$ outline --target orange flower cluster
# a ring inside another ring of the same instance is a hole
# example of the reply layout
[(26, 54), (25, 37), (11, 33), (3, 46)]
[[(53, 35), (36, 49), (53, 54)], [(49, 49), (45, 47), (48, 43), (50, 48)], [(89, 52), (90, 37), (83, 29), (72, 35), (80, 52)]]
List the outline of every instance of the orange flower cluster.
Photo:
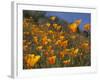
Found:
[(24, 56), (24, 63), (26, 64), (27, 68), (31, 69), (32, 68), (35, 66), (40, 59), (40, 56), (38, 55), (35, 56), (34, 54), (28, 54)]
[[(82, 32), (78, 33), (78, 29), (83, 20), (80, 19), (76, 20), (71, 23), (67, 24), (69, 25), (64, 26), (56, 21), (58, 20), (56, 16), (52, 16), (50, 17), (49, 17), (47, 22), (42, 23), (44, 24), (35, 23), (33, 19), (32, 21), (32, 18), (26, 19), (26, 17), (23, 21), (23, 52), (24, 56), (23, 63), (24, 61), (23, 65), (25, 69), (38, 68), (42, 68), (57, 67), (78, 66), (86, 66), (90, 65), (90, 54), (84, 54), (86, 53), (90, 53), (90, 44), (89, 40), (90, 38), (90, 34), (89, 37), (84, 36), (84, 33)], [(83, 27), (85, 31), (89, 31), (90, 29), (90, 24), (85, 24)]]
[(77, 32), (77, 29), (81, 23), (81, 19), (80, 19), (78, 20), (77, 20), (69, 25), (69, 28), (71, 32)]

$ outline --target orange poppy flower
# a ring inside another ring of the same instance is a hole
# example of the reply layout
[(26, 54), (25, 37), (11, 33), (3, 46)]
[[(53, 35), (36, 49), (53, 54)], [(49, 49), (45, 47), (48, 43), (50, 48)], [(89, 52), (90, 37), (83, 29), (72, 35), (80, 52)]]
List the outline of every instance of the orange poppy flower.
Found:
[(34, 36), (36, 37), (33, 37), (34, 43), (37, 44), (38, 44), (38, 37)]
[(76, 32), (77, 31), (77, 27), (78, 27), (76, 23), (73, 23), (69, 25), (69, 30), (72, 32)]
[(52, 64), (50, 65), (55, 64), (56, 60), (56, 56), (50, 56), (52, 57), (48, 57), (48, 60), (49, 64)]
[(47, 40), (49, 43), (53, 41), (51, 39), (47, 39)]
[(60, 40), (64, 40), (65, 37), (64, 36), (60, 36)]
[(86, 43), (86, 42), (82, 44), (82, 48), (87, 49), (89, 48), (89, 43)]
[(47, 50), (50, 51), (52, 50), (52, 46), (51, 45), (47, 47)]
[(48, 41), (47, 36), (44, 36), (42, 39), (42, 44), (45, 45), (49, 42)]
[(63, 64), (70, 64), (71, 62), (70, 58), (69, 60), (65, 60), (64, 59)]
[(61, 44), (61, 40), (57, 40), (55, 44), (56, 45), (60, 45)]
[(62, 41), (60, 45), (63, 47), (66, 47), (68, 44), (68, 40), (64, 40), (66, 41)]
[(72, 48), (71, 53), (71, 54), (73, 57), (77, 56), (77, 55), (79, 51), (79, 49), (78, 48), (74, 49), (76, 48)]
[(35, 66), (36, 63), (40, 60), (40, 56), (38, 55), (35, 56), (34, 54), (28, 54), (24, 56), (24, 61), (26, 64), (27, 68), (31, 68)]
[(63, 51), (59, 53), (60, 58), (64, 58), (65, 55)]
[(40, 51), (41, 49), (42, 51), (43, 46), (38, 46), (36, 49)]
[(73, 22), (77, 24), (78, 27), (81, 23), (83, 21), (80, 19), (78, 19)]
[(85, 23), (84, 28), (85, 31), (89, 31), (90, 29), (90, 24), (86, 24)]

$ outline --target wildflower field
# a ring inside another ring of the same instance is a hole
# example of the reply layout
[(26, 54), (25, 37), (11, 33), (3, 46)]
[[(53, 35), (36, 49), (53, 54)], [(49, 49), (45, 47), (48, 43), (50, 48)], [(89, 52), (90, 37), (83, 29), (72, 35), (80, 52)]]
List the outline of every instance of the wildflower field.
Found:
[[(41, 11), (32, 11), (24, 10), (23, 13), (23, 69), (29, 69), (46, 68), (51, 68), (68, 67), (76, 67), (87, 66), (91, 66), (91, 34), (90, 34), (91, 32), (90, 27), (91, 29), (91, 24), (90, 22), (86, 22), (83, 24), (83, 20), (80, 18), (76, 19), (71, 22), (68, 21), (71, 19), (65, 20), (64, 18), (60, 18), (60, 14), (59, 16), (52, 15), (46, 16), (48, 15), (46, 14), (51, 12)], [(59, 13), (61, 12), (55, 12), (55, 14)], [(67, 14), (67, 12), (66, 12), (62, 14)], [(61, 16), (65, 17), (62, 15), (61, 15)], [(85, 14), (87, 13), (82, 13)], [(76, 12), (75, 14), (77, 14)], [(83, 17), (85, 17), (84, 15)], [(83, 25), (81, 25), (82, 23)], [(72, 17), (73, 19), (73, 16)]]

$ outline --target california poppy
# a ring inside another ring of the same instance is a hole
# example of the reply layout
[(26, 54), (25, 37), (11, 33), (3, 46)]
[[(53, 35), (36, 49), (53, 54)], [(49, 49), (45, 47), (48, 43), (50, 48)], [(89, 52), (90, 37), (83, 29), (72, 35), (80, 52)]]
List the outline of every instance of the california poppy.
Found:
[(69, 58), (68, 60), (64, 60), (63, 63), (64, 64), (70, 64), (71, 62), (71, 60)]
[(34, 54), (27, 54), (24, 56), (24, 60), (26, 64), (27, 68), (31, 68), (35, 66), (36, 63), (40, 60), (40, 56), (38, 55), (35, 56)]
[(49, 64), (52, 64), (50, 65), (55, 64), (56, 60), (56, 56), (52, 56), (48, 57), (48, 60)]
[(85, 24), (84, 27), (84, 31), (89, 31), (90, 29), (90, 24)]
[(73, 23), (69, 24), (69, 30), (72, 32), (77, 32), (77, 27), (78, 27), (76, 23)]
[(38, 44), (38, 37), (34, 36), (33, 39), (34, 43), (37, 44)]

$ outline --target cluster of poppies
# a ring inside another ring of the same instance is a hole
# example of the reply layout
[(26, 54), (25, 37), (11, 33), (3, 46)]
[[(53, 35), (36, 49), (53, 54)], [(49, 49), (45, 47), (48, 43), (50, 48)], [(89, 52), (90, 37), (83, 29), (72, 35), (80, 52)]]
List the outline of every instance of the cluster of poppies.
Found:
[[(72, 22), (65, 25), (61, 24), (57, 22), (57, 17), (55, 16), (50, 16), (47, 21), (43, 22), (42, 24), (36, 23), (34, 21), (32, 17), (26, 18), (23, 19), (23, 68), (26, 69), (44, 68), (64, 67), (68, 67), (83, 66), (89, 66), (91, 65), (90, 43), (90, 24), (88, 23), (83, 25), (83, 30), (80, 30), (79, 27), (82, 22), (82, 20), (80, 19), (78, 19)], [(87, 33), (87, 37), (86, 35)]]

